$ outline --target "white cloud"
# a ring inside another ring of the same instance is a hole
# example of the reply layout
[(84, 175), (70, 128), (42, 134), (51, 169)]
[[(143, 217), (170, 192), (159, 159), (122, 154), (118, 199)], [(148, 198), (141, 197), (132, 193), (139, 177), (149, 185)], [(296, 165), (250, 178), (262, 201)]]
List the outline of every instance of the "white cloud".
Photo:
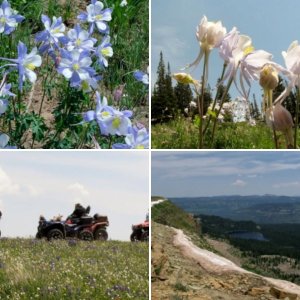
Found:
[(273, 188), (281, 188), (296, 187), (300, 187), (300, 183), (299, 181), (295, 181), (293, 182), (289, 182), (281, 183), (273, 184)]
[(246, 182), (242, 180), (238, 179), (236, 181), (232, 183), (233, 186), (242, 187), (244, 187), (246, 184)]
[(76, 194), (80, 196), (84, 196), (84, 197), (89, 195), (89, 191), (81, 184), (77, 182), (78, 183), (70, 184), (67, 188)]
[(248, 178), (256, 178), (257, 176), (257, 174), (252, 174), (248, 175)]
[(18, 184), (14, 183), (7, 173), (0, 167), (0, 193), (1, 195), (6, 194), (10, 195), (12, 194), (16, 194), (20, 191), (20, 187)]

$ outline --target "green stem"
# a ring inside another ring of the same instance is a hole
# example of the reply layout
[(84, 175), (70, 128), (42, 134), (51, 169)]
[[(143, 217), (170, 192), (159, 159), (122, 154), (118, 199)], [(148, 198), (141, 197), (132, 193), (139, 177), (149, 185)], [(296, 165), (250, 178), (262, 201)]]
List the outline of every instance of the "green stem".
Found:
[[(217, 99), (219, 95), (219, 91), (221, 84), (220, 84), (222, 81), (224, 77), (226, 68), (227, 68), (227, 63), (224, 63), (223, 65), (223, 69), (221, 74), (220, 81), (219, 85), (218, 85), (216, 94), (213, 102), (212, 111), (214, 111), (217, 101)], [(205, 127), (203, 131), (203, 134), (204, 136), (208, 128), (211, 121), (211, 115), (209, 115), (209, 117)]]
[(206, 79), (208, 66), (209, 52), (205, 52), (204, 59), (203, 71), (201, 83), (201, 99), (199, 94), (198, 98), (198, 102), (199, 120), (200, 120), (199, 125), (199, 149), (202, 149), (203, 147), (203, 125), (204, 105), (204, 96), (206, 83)]
[(233, 76), (228, 82), (224, 92), (221, 99), (219, 111), (218, 109), (216, 116), (214, 120), (213, 129), (211, 139), (211, 145), (213, 145), (215, 134), (216, 126), (218, 118), (219, 115), (221, 111), (227, 94), (230, 88), (233, 81)]
[(299, 87), (297, 87), (297, 91), (296, 104), (296, 108), (295, 125), (294, 142), (294, 149), (297, 149), (297, 135), (299, 119), (299, 100), (300, 96)]
[[(49, 74), (53, 73), (52, 72), (52, 67), (51, 70), (47, 70), (46, 76), (44, 77), (42, 87), (43, 85), (43, 94), (40, 107), (39, 110), (39, 116), (41, 115), (43, 104), (45, 98), (46, 92), (46, 85)], [(48, 67), (49, 61), (48, 63), (49, 57), (47, 54), (46, 64)]]

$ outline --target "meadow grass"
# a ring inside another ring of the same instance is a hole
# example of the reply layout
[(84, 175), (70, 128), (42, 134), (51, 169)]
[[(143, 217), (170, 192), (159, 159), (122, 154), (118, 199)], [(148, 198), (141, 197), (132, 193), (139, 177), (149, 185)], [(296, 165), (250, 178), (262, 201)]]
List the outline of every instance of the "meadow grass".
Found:
[(149, 258), (148, 243), (135, 243), (115, 241), (99, 242), (100, 241), (88, 242), (73, 240), (48, 242), (44, 240), (24, 239), (0, 239), (0, 299), (72, 299), (79, 299), (83, 300), (96, 299), (148, 299), (149, 286), (148, 281), (148, 270)]
[[(254, 127), (244, 122), (240, 123), (224, 122), (226, 123), (219, 123), (216, 132), (215, 138), (212, 145), (210, 138), (210, 132), (208, 129), (204, 144), (204, 148), (221, 149), (274, 149), (275, 147), (273, 139), (273, 134), (270, 128), (260, 121)], [(183, 117), (179, 117), (167, 123), (153, 125), (152, 128), (151, 140), (152, 148), (157, 149), (198, 149), (198, 128), (191, 120)], [(286, 147), (284, 137), (279, 133), (277, 133), (279, 141), (279, 147), (283, 149)], [(298, 144), (300, 143), (300, 139), (298, 135)]]

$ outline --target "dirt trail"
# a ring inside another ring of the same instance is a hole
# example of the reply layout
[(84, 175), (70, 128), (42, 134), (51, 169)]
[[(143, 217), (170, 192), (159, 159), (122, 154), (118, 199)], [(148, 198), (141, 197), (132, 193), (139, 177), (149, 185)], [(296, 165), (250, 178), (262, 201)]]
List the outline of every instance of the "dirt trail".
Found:
[(300, 286), (287, 281), (265, 277), (247, 271), (241, 268), (229, 260), (211, 252), (210, 251), (199, 248), (193, 244), (191, 240), (184, 234), (182, 230), (177, 229), (173, 228), (176, 233), (173, 241), (175, 246), (179, 248), (185, 256), (197, 261), (200, 265), (202, 267), (209, 272), (219, 274), (232, 272), (246, 274), (251, 274), (263, 279), (272, 285), (276, 287), (289, 293), (293, 293), (300, 296)]

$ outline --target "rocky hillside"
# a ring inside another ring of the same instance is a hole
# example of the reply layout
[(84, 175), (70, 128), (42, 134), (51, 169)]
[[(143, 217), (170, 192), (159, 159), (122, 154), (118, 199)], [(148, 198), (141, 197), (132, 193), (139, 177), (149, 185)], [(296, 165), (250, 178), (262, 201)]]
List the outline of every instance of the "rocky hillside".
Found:
[(263, 300), (276, 299), (300, 299), (300, 287), (293, 285), (288, 282), (278, 281), (259, 276), (241, 269), (234, 265), (234, 263), (214, 254), (212, 249), (204, 238), (199, 236), (192, 218), (167, 200), (152, 207), (152, 243), (151, 247), (152, 251), (152, 299), (222, 299), (226, 300), (251, 299), (259, 299)]

